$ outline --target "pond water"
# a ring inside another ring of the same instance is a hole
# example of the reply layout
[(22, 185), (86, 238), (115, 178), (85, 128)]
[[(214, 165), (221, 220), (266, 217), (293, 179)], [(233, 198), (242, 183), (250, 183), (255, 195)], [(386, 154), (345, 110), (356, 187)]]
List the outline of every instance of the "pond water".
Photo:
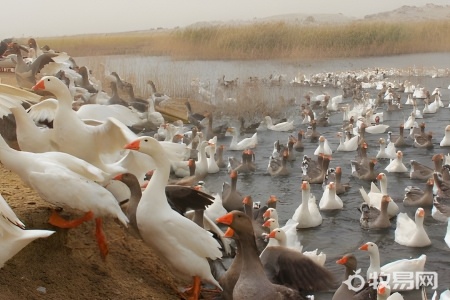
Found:
[[(450, 78), (446, 75), (435, 77), (437, 69), (450, 69), (450, 53), (433, 53), (387, 57), (365, 58), (293, 63), (274, 61), (174, 61), (168, 58), (142, 57), (106, 57), (95, 60), (104, 63), (108, 70), (116, 71), (120, 74), (136, 74), (136, 84), (145, 85), (145, 81), (150, 78), (173, 79), (172, 84), (189, 85), (193, 78), (198, 78), (215, 84), (224, 74), (227, 79), (255, 77), (266, 78), (271, 74), (284, 74), (287, 82), (281, 86), (268, 88), (288, 98), (294, 97), (297, 103), (301, 103), (303, 96), (308, 90), (317, 95), (327, 91), (332, 97), (343, 93), (340, 88), (310, 87), (292, 87), (287, 83), (300, 73), (309, 75), (321, 72), (338, 72), (357, 71), (368, 68), (393, 69), (402, 70), (402, 76), (390, 77), (389, 80), (403, 81), (408, 80), (432, 90), (440, 86), (445, 108), (441, 108), (436, 114), (425, 115), (423, 120), (426, 124), (426, 129), (433, 132), (434, 149), (430, 150), (410, 147), (403, 149), (405, 165), (409, 168), (409, 160), (414, 159), (432, 167), (431, 156), (436, 153), (450, 153), (450, 148), (440, 148), (439, 143), (444, 135), (444, 127), (450, 124), (449, 92)], [(358, 265), (364, 275), (369, 264), (369, 258), (366, 252), (357, 249), (368, 240), (379, 245), (382, 265), (398, 259), (427, 255), (425, 270), (438, 272), (439, 291), (450, 288), (450, 250), (444, 241), (447, 224), (436, 221), (431, 216), (430, 209), (426, 209), (425, 228), (432, 242), (431, 246), (423, 248), (410, 248), (394, 243), (395, 219), (393, 219), (391, 228), (382, 232), (361, 230), (359, 222), (360, 214), (357, 209), (362, 201), (359, 189), (362, 185), (368, 191), (370, 184), (350, 177), (350, 160), (355, 158), (356, 152), (334, 152), (330, 167), (341, 166), (343, 171), (343, 183), (349, 181), (352, 187), (346, 194), (340, 195), (345, 205), (342, 210), (326, 213), (322, 212), (323, 224), (316, 228), (297, 231), (305, 250), (313, 250), (317, 248), (327, 254), (326, 267), (334, 273), (337, 279), (343, 278), (344, 268), (334, 262), (348, 252), (354, 253), (358, 260)], [(286, 133), (264, 131), (258, 132), (258, 145), (255, 150), (258, 169), (253, 175), (239, 176), (237, 188), (244, 194), (252, 195), (253, 199), (265, 203), (271, 194), (280, 198), (277, 207), (280, 218), (280, 224), (284, 224), (293, 214), (301, 198), (300, 185), (302, 172), (300, 166), (303, 153), (311, 157), (318, 144), (305, 141), (305, 149), (290, 166), (291, 174), (286, 177), (272, 177), (266, 174), (267, 165), (276, 140), (286, 144), (289, 134), (295, 134), (300, 129), (306, 130), (307, 125), (301, 124), (298, 104), (290, 110), (289, 117), (295, 117), (295, 131)], [(388, 192), (400, 208), (400, 212), (407, 212), (413, 219), (416, 208), (405, 208), (402, 204), (405, 187), (409, 185), (424, 187), (424, 182), (409, 179), (409, 173), (400, 174), (388, 173), (383, 170), (389, 161), (380, 160), (376, 167), (377, 172), (386, 172), (388, 179)], [(342, 112), (333, 112), (330, 118), (330, 127), (318, 127), (318, 131), (327, 138), (332, 149), (336, 151), (339, 141), (336, 135), (342, 124)], [(400, 124), (411, 111), (411, 106), (404, 106), (401, 112), (384, 112), (384, 123), (390, 125), (390, 129), (396, 136)], [(205, 181), (208, 188), (215, 193), (221, 191), (222, 183), (229, 180), (227, 171), (222, 169), (219, 173), (208, 175)], [(375, 157), (379, 148), (377, 142), (380, 137), (388, 138), (386, 134), (365, 134), (369, 145), (368, 155)], [(323, 191), (321, 185), (312, 185), (312, 191), (319, 201)], [(405, 299), (422, 299), (418, 292), (404, 293)], [(317, 299), (331, 299), (332, 292), (315, 295)], [(76, 61), (90, 65), (94, 62), (89, 58), (80, 58)], [(226, 150), (225, 157), (232, 156), (240, 157), (240, 153)], [(219, 139), (219, 144), (229, 145), (231, 138)], [(371, 88), (368, 92), (374, 99), (378, 91)], [(405, 102), (407, 96), (403, 95), (401, 102)], [(352, 99), (348, 98), (343, 101), (348, 104)], [(431, 296), (432, 290), (428, 288), (428, 295)]]

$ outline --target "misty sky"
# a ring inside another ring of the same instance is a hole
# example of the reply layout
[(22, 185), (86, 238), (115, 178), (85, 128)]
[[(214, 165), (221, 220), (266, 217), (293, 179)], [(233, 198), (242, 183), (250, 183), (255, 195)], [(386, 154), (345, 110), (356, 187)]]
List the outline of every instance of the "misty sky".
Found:
[(404, 5), (417, 6), (422, 6), (428, 3), (433, 3), (439, 5), (446, 5), (450, 4), (448, 0), (312, 0), (224, 0), (220, 1), (208, 0), (130, 0), (126, 1), (110, 0), (76, 0), (72, 1), (58, 0), (21, 0), (7, 5), (2, 5), (0, 33), (0, 40), (8, 37), (53, 36), (89, 33), (101, 33), (151, 29), (159, 27), (170, 28), (178, 26), (182, 27), (196, 22), (211, 21), (248, 20), (282, 14), (299, 13), (311, 14), (326, 13), (341, 13), (347, 16), (361, 18), (366, 15), (396, 9)]

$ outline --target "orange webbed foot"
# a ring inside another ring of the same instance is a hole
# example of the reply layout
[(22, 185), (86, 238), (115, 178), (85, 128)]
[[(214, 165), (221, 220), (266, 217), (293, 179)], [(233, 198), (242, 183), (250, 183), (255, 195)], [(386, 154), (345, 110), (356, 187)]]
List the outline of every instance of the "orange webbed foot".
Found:
[(50, 217), (48, 222), (52, 225), (61, 228), (74, 228), (78, 226), (87, 221), (91, 220), (94, 216), (92, 212), (90, 211), (86, 213), (83, 217), (77, 219), (71, 220), (67, 220), (61, 217), (57, 212), (57, 211), (53, 210), (52, 214)]
[(95, 234), (102, 259), (105, 260), (109, 250), (104, 231), (103, 232), (102, 220), (101, 218), (97, 218), (95, 219), (96, 225), (96, 229)]

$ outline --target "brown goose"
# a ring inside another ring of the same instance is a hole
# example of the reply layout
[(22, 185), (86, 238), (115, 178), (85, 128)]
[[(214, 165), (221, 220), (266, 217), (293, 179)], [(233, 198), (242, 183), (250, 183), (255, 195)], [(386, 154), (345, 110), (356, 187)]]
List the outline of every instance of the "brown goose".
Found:
[(414, 160), (410, 161), (411, 165), (410, 178), (413, 179), (426, 180), (433, 176), (434, 171), (435, 172), (442, 172), (442, 169), (444, 158), (443, 154), (437, 154), (433, 155), (432, 160), (434, 164), (434, 169), (433, 169), (418, 162)]
[(369, 163), (368, 168), (354, 161), (351, 161), (352, 172), (352, 176), (353, 176), (361, 180), (368, 181), (372, 181), (376, 180), (378, 174), (374, 171), (374, 168), (376, 164), (376, 160), (371, 160)]
[(133, 85), (129, 84), (128, 84), (124, 86), (124, 91), (127, 93), (129, 105), (131, 106), (140, 112), (144, 112), (148, 111), (149, 103), (148, 101), (140, 98), (137, 98), (134, 93)]
[(290, 171), (287, 166), (288, 156), (288, 152), (286, 148), (281, 158), (275, 162), (274, 160), (271, 160), (271, 163), (269, 164), (268, 173), (272, 176), (274, 177), (279, 176), (286, 176), (290, 174)]
[(208, 112), (209, 113), (204, 114), (208, 121), (207, 125), (205, 129), (205, 137), (208, 141), (209, 140), (215, 137), (216, 135), (218, 139), (224, 138), (227, 130), (229, 126), (228, 125), (227, 123), (222, 124), (218, 126), (213, 127), (213, 117), (212, 113)]
[(243, 196), (236, 188), (238, 175), (236, 171), (232, 170), (230, 175), (231, 181), (231, 185), (225, 182), (224, 183), (222, 189), (222, 198), (223, 206), (227, 211), (238, 210), (242, 211), (243, 210), (242, 206)]
[(307, 181), (311, 184), (322, 184), (324, 181), (326, 173), (328, 169), (331, 158), (332, 157), (328, 156), (324, 155), (322, 158), (322, 164), (321, 166), (310, 170), (308, 167), (308, 173), (307, 175), (302, 177), (302, 181)]
[(310, 126), (307, 131), (305, 135), (305, 137), (309, 139), (310, 141), (314, 143), (318, 141), (320, 136), (320, 133), (316, 131), (317, 124), (315, 120), (313, 120), (312, 122), (311, 120)]
[(238, 254), (242, 256), (241, 261), (241, 271), (239, 277), (234, 286), (232, 293), (232, 299), (237, 300), (251, 299), (268, 300), (295, 299), (305, 299), (296, 291), (284, 286), (274, 284), (267, 278), (262, 264), (259, 258), (256, 246), (253, 229), (250, 218), (242, 212), (238, 211), (233, 211), (217, 219), (217, 222), (230, 226), (234, 232), (234, 238), (239, 240), (239, 245)]
[(152, 80), (148, 80), (147, 83), (148, 84), (150, 85), (152, 92), (151, 97), (156, 105), (159, 105), (164, 106), (164, 101), (170, 100), (171, 99), (170, 96), (167, 95), (163, 93), (157, 91), (155, 84)]
[(84, 88), (90, 93), (97, 93), (98, 91), (89, 80), (89, 75), (88, 70), (85, 66), (81, 66), (78, 70), (78, 72), (81, 76), (82, 77), (80, 86), (83, 88)]
[(192, 107), (189, 101), (186, 101), (185, 104), (187, 111), (187, 119), (189, 123), (195, 126), (200, 130), (204, 128), (204, 126), (201, 122), (205, 119), (205, 116), (201, 114), (192, 112)]
[[(278, 246), (267, 246), (260, 256), (260, 258), (267, 276), (271, 282), (289, 287), (300, 292), (312, 292), (324, 290), (328, 290), (332, 284), (333, 280), (332, 274), (326, 269), (315, 262), (310, 258), (301, 253), (302, 252), (282, 245)], [(273, 238), (281, 229), (277, 228), (269, 234), (269, 238)]]
[(250, 149), (247, 149), (243, 151), (242, 157), (242, 161), (238, 166), (234, 168), (235, 171), (239, 173), (246, 173), (246, 174), (255, 172), (256, 168), (255, 161), (255, 156), (254, 152)]
[(18, 87), (30, 89), (36, 84), (36, 74), (47, 64), (54, 61), (49, 54), (43, 54), (36, 58), (31, 64), (27, 64), (24, 60), (21, 51), (23, 50), (28, 52), (28, 49), (16, 43), (12, 43), (9, 45), (8, 54), (17, 54), (17, 59), (15, 69), (15, 75), (17, 83), (20, 86)]
[(420, 131), (419, 133), (414, 135), (415, 142), (416, 140), (418, 144), (422, 144), (426, 142), (428, 138), (427, 135), (427, 133), (425, 133), (425, 126), (426, 126), (424, 122), (423, 122), (419, 125)]
[(419, 148), (432, 149), (434, 146), (432, 140), (433, 136), (434, 135), (430, 132), (426, 134), (426, 138), (423, 142), (422, 138), (420, 142), (417, 138), (414, 139), (414, 143), (413, 146), (417, 148)]
[(443, 198), (450, 198), (450, 182), (446, 181), (443, 180), (443, 178), (442, 174), (438, 172), (434, 172), (433, 175), (434, 182), (437, 187), (437, 196)]
[[(367, 283), (361, 290), (356, 293), (348, 288), (348, 285), (343, 282), (334, 294), (332, 300), (368, 300), (372, 299), (375, 300), (377, 296), (377, 291), (371, 286)], [(350, 275), (354, 275), (357, 268), (357, 262), (356, 257), (352, 254), (346, 254), (340, 259), (335, 262), (345, 266), (345, 280), (347, 280)], [(356, 287), (357, 285), (360, 283), (356, 283)]]
[(226, 164), (224, 161), (223, 156), (223, 152), (225, 148), (225, 146), (224, 145), (220, 145), (217, 149), (216, 156), (216, 163), (219, 167), (220, 168), (226, 168), (227, 165)]
[(429, 177), (426, 184), (426, 188), (423, 190), (415, 186), (407, 186), (405, 189), (405, 195), (403, 201), (404, 206), (410, 206), (429, 207), (433, 207), (433, 201), (434, 197), (433, 193), (434, 179)]
[(224, 234), (224, 237), (229, 238), (234, 238), (236, 245), (236, 254), (230, 266), (225, 273), (220, 277), (218, 281), (221, 286), (223, 290), (221, 294), (221, 298), (225, 300), (233, 300), (233, 293), (234, 287), (239, 278), (241, 272), (242, 266), (242, 260), (243, 258), (240, 252), (240, 243), (238, 238), (234, 235), (234, 230), (229, 227)]
[(300, 152), (302, 152), (304, 150), (304, 146), (302, 141), (304, 133), (303, 129), (297, 132), (297, 139), (293, 138), (295, 142), (293, 146), (294, 150)]
[(393, 141), (396, 148), (406, 147), (408, 145), (405, 140), (404, 135), (404, 124), (401, 124), (399, 128), (399, 136)]
[(327, 183), (331, 182), (335, 182), (336, 190), (336, 194), (338, 195), (342, 194), (346, 192), (350, 189), (350, 184), (348, 183), (342, 183), (341, 180), (342, 174), (342, 170), (340, 166), (337, 166), (334, 172), (331, 173), (328, 177), (328, 181)]
[(122, 105), (128, 107), (128, 102), (127, 102), (121, 98), (120, 97), (118, 93), (117, 84), (115, 81), (111, 81), (110, 83), (111, 93), (112, 93), (110, 98), (107, 103), (108, 105), (112, 105), (117, 104)]
[(388, 211), (388, 206), (391, 199), (388, 195), (383, 195), (381, 202), (381, 210), (378, 209), (366, 203), (362, 203), (360, 207), (361, 215), (360, 219), (361, 227), (365, 229), (380, 229), (389, 228), (391, 225), (389, 218)]
[(251, 196), (245, 196), (243, 202), (243, 209), (245, 214), (251, 219), (253, 228), (255, 234), (255, 238), (257, 249), (259, 254), (263, 251), (267, 244), (267, 242), (266, 237), (269, 232), (269, 230), (265, 227), (263, 225), (259, 220), (253, 219), (254, 213), (254, 205), (253, 200)]
[(121, 79), (117, 72), (111, 72), (111, 75), (115, 78), (117, 86), (117, 87), (119, 90), (124, 91), (125, 86), (130, 85), (132, 85), (131, 84)]

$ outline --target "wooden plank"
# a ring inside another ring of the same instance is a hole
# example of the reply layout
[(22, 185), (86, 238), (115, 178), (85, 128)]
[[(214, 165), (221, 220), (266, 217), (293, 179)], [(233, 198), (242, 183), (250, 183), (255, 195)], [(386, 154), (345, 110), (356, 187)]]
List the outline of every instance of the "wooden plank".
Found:
[(167, 121), (171, 122), (181, 120), (185, 123), (188, 123), (187, 116), (187, 110), (185, 104), (186, 101), (189, 101), (193, 112), (202, 113), (211, 112), (215, 110), (215, 106), (211, 105), (211, 104), (191, 99), (187, 98), (174, 98), (165, 102), (163, 106), (156, 106), (155, 110), (161, 113)]

